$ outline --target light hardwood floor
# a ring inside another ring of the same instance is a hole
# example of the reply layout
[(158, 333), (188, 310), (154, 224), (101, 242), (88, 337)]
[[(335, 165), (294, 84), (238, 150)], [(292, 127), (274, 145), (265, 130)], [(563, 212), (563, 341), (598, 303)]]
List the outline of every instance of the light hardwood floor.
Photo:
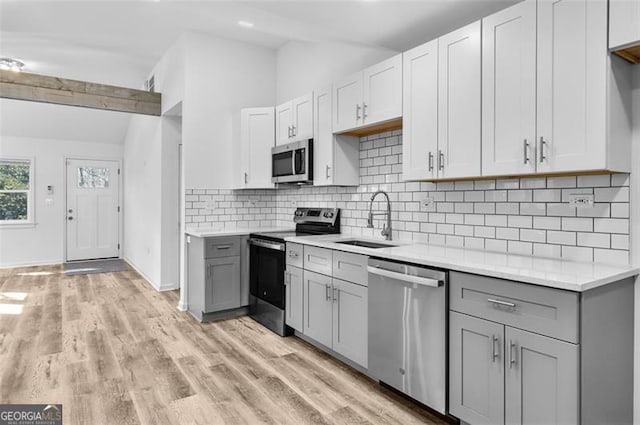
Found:
[(57, 267), (0, 269), (0, 403), (63, 403), (64, 424), (356, 424), (443, 424), (440, 420), (296, 337), (280, 338), (247, 317), (201, 325), (186, 313), (177, 310), (178, 292), (157, 293), (134, 271), (68, 277)]

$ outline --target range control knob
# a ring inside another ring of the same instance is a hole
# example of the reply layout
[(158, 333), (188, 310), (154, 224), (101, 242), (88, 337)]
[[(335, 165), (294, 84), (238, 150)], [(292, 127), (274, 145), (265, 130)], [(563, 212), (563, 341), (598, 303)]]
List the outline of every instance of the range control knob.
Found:
[(323, 214), (325, 218), (329, 218), (327, 219), (333, 218), (334, 214), (334, 213), (330, 211), (325, 211), (327, 212), (323, 212), (325, 213)]
[(304, 214), (303, 211), (299, 210), (298, 210), (295, 211), (295, 216), (298, 217), (304, 216), (302, 215)]

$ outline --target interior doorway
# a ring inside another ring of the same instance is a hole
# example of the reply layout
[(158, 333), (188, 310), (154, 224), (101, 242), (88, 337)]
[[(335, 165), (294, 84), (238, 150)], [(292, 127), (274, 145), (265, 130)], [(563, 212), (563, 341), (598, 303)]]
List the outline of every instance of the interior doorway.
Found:
[(71, 261), (120, 257), (119, 227), (120, 223), (120, 165), (118, 161), (108, 160), (97, 160), (67, 159), (66, 164), (66, 260)]

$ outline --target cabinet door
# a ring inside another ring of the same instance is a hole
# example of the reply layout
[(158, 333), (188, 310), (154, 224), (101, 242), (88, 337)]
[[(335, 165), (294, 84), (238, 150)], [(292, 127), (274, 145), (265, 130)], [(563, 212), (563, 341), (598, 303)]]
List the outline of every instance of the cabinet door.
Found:
[(501, 175), (531, 173), (535, 172), (536, 90), (536, 0), (527, 0), (483, 19), (482, 24), (482, 159), (482, 175)]
[(606, 168), (607, 118), (607, 0), (560, 0), (538, 2), (538, 14), (537, 97), (538, 172), (563, 172)]
[(333, 278), (333, 350), (351, 360), (366, 368), (368, 367), (368, 289), (369, 288)]
[(362, 72), (359, 72), (333, 84), (333, 130), (336, 134), (362, 125)]
[(506, 377), (505, 381), (506, 425), (517, 424), (562, 424), (567, 425), (579, 423), (579, 368), (578, 345), (568, 343), (506, 326), (506, 356), (505, 363)]
[(295, 99), (291, 102), (293, 114), (292, 125), (292, 140), (294, 141), (312, 139), (314, 130), (313, 125), (313, 93), (308, 94)]
[(297, 267), (287, 265), (285, 280), (286, 285), (285, 304), (285, 310), (286, 314), (285, 321), (287, 325), (302, 333), (303, 331), (303, 270)]
[(314, 143), (313, 147), (314, 161), (314, 185), (329, 185), (333, 184), (334, 166), (333, 156), (334, 152), (334, 137), (332, 129), (332, 87), (325, 87), (314, 91), (314, 105), (313, 103), (314, 117), (313, 121), (314, 127)]
[(624, 46), (636, 44), (640, 42), (640, 1), (636, 0), (609, 0), (609, 48), (613, 49)]
[(332, 341), (332, 286), (331, 277), (304, 270), (303, 273), (303, 295), (304, 299), (303, 310), (303, 333), (313, 339), (331, 349)]
[(240, 188), (273, 188), (274, 184), (271, 181), (271, 149), (274, 145), (275, 130), (274, 109), (272, 106), (267, 108), (255, 108), (243, 109), (241, 112), (241, 159)]
[(404, 53), (403, 60), (403, 180), (411, 180), (429, 179), (437, 177), (436, 162), (438, 139), (438, 40), (434, 40)]
[(363, 70), (363, 98), (362, 123), (368, 125), (386, 121), (402, 116), (402, 53)]
[(450, 354), (450, 378), (449, 387), (450, 413), (464, 421), (475, 425), (490, 424), (504, 424), (504, 326), (496, 323), (455, 312), (450, 312)]
[(439, 38), (439, 69), (438, 146), (440, 154), (438, 158), (438, 178), (470, 177), (479, 176), (481, 171), (481, 23), (478, 21)]
[(275, 128), (276, 135), (275, 137), (276, 145), (286, 144), (292, 141), (293, 134), (292, 130), (293, 120), (293, 111), (292, 102), (290, 101), (277, 106), (275, 107), (275, 121), (276, 119)]
[(217, 258), (210, 259), (205, 262), (206, 271), (205, 296), (205, 312), (215, 312), (240, 307), (241, 286), (240, 265), (240, 256), (235, 256), (231, 257)]

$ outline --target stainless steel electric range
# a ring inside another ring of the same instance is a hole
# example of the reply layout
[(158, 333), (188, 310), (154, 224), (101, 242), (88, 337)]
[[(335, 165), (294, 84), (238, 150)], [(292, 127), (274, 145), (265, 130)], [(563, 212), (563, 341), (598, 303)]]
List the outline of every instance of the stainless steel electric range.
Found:
[(336, 208), (297, 208), (294, 214), (293, 220), (296, 225), (295, 231), (281, 232), (259, 232), (250, 234), (250, 317), (282, 336), (292, 335), (293, 330), (285, 324), (285, 247), (285, 238), (295, 236), (331, 234), (340, 233), (340, 210)]

